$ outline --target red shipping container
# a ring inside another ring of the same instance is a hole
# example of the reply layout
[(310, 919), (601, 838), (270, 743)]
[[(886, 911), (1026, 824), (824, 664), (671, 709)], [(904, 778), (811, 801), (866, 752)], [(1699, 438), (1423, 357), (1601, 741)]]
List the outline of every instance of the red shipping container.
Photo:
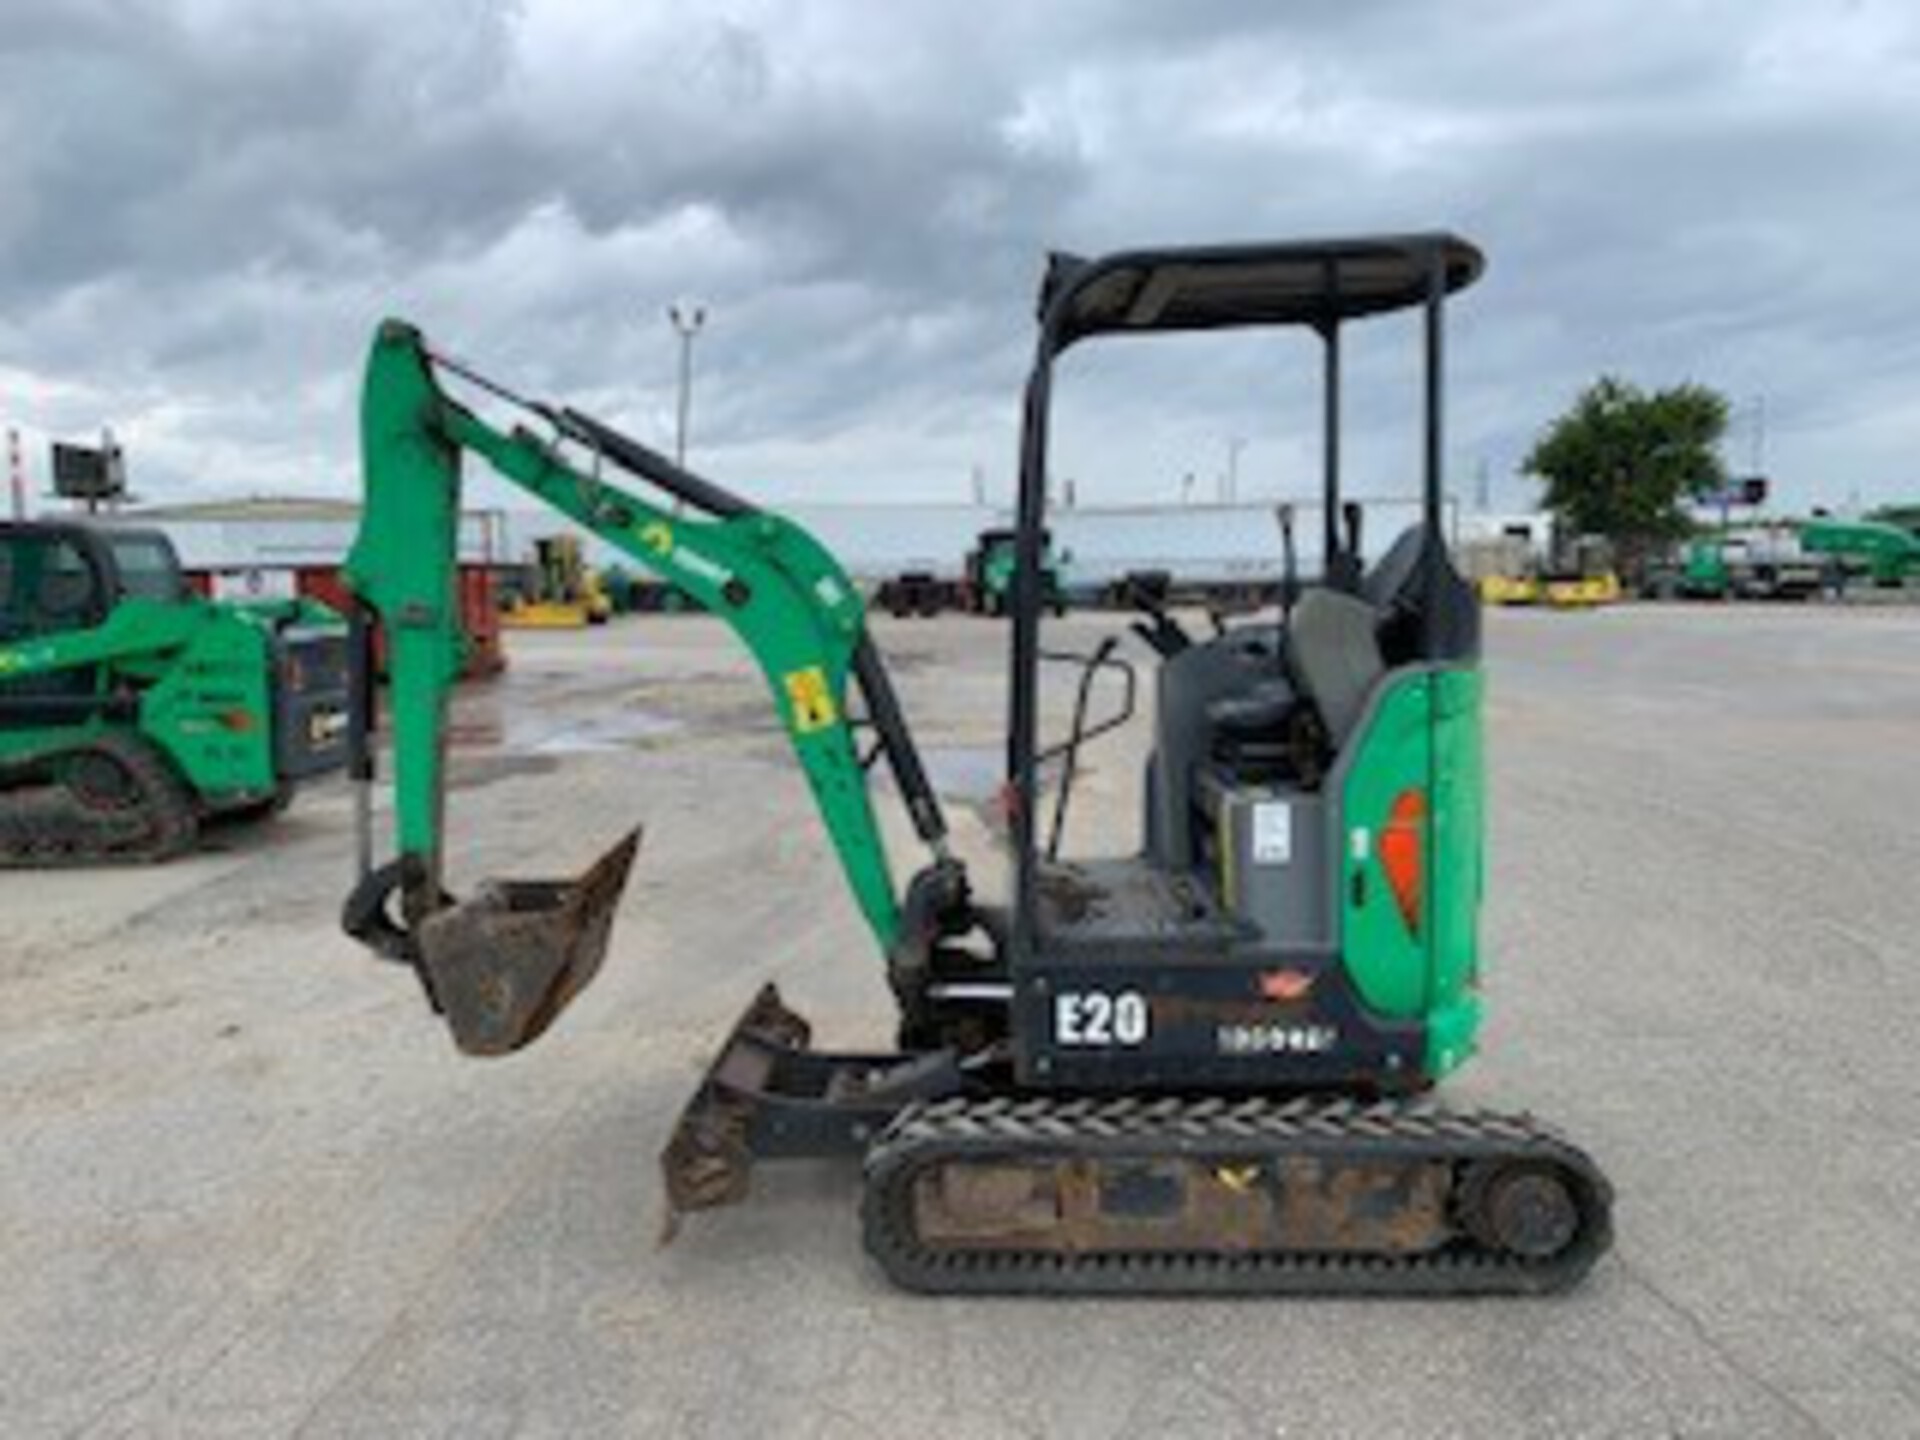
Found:
[[(460, 565), (457, 574), (461, 623), (470, 644), (464, 678), (482, 678), (501, 673), (506, 663), (493, 573), (486, 565)], [(321, 602), (346, 615), (350, 597), (338, 566), (298, 566), (293, 571), (295, 593)], [(199, 596), (213, 595), (213, 575), (194, 569), (185, 575), (189, 585)], [(376, 657), (383, 657), (383, 638), (376, 632)]]

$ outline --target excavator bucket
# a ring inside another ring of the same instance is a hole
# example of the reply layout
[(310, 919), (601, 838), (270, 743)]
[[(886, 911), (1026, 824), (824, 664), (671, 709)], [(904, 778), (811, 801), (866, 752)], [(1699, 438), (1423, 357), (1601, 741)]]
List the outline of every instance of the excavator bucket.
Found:
[(574, 881), (488, 881), (469, 899), (434, 912), (416, 926), (417, 952), (433, 994), (461, 1052), (483, 1056), (507, 1054), (533, 1042), (593, 979), (605, 955), (613, 917), (642, 835), (636, 828)]

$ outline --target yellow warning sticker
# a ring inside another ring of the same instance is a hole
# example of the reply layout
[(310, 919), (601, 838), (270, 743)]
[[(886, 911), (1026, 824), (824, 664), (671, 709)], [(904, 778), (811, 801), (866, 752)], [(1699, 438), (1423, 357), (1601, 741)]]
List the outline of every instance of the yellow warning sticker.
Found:
[(832, 725), (837, 717), (837, 710), (822, 668), (815, 666), (789, 672), (782, 679), (793, 713), (793, 727), (797, 733), (809, 733)]
[(639, 536), (641, 542), (658, 555), (665, 556), (671, 553), (674, 547), (674, 537), (672, 529), (666, 522), (657, 520), (649, 523), (640, 529)]

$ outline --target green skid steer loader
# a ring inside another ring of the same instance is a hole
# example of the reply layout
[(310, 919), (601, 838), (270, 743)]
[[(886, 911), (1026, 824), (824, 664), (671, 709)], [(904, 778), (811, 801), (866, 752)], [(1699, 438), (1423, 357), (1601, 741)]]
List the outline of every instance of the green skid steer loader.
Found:
[(192, 848), (205, 817), (270, 813), (286, 804), (298, 783), (342, 766), (346, 755), (347, 629), (334, 612), (307, 600), (221, 603), (193, 594), (164, 533), (121, 525), (46, 520), (0, 524), (0, 866), (25, 867), (164, 860)]

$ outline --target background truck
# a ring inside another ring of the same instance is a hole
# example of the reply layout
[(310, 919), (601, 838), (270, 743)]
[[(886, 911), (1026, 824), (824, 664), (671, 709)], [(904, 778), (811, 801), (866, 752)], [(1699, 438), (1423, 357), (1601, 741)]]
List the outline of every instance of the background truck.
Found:
[(193, 846), (202, 819), (215, 814), (268, 814), (288, 804), (297, 783), (340, 766), (345, 758), (347, 659), (345, 627), (334, 612), (310, 600), (214, 602), (191, 592), (168, 537), (158, 531), (63, 521), (0, 524), (0, 866), (166, 859)]
[(1618, 602), (1623, 596), (1612, 545), (1603, 537), (1592, 535), (1564, 535), (1557, 525), (1549, 526), (1542, 544), (1532, 527), (1514, 526), (1499, 536), (1472, 542), (1463, 547), (1463, 563), (1484, 603), (1497, 606), (1546, 606), (1557, 609), (1590, 609)]
[(568, 629), (607, 623), (614, 610), (599, 577), (586, 562), (578, 536), (562, 533), (535, 539), (531, 561), (510, 577), (508, 591), (504, 598), (501, 623), (513, 628)]
[[(999, 617), (1009, 611), (1015, 567), (1017, 530), (1001, 527), (981, 531), (965, 562), (968, 607), (973, 613)], [(1066, 603), (1060, 558), (1055, 552), (1050, 532), (1042, 538), (1043, 551), (1039, 575), (1042, 606), (1057, 616), (1065, 614)]]
[(1810, 554), (1827, 558), (1834, 590), (1843, 589), (1847, 581), (1864, 577), (1877, 587), (1898, 588), (1920, 571), (1920, 536), (1897, 524), (1871, 519), (1843, 519), (1815, 514), (1800, 530), (1800, 544)]
[(1777, 600), (1807, 600), (1817, 595), (1826, 583), (1828, 566), (1819, 555), (1811, 552), (1789, 526), (1773, 525), (1699, 537), (1687, 543), (1676, 560), (1649, 573), (1647, 590), (1659, 598)]
[(932, 569), (912, 569), (899, 572), (881, 581), (873, 591), (872, 604), (896, 618), (930, 618), (949, 610), (962, 608), (967, 598), (964, 582), (941, 576)]

